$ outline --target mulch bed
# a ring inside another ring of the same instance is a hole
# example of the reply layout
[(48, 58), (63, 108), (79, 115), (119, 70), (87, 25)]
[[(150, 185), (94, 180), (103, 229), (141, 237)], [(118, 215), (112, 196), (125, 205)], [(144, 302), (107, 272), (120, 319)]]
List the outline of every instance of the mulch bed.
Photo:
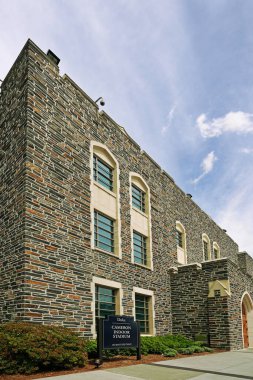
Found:
[[(212, 353), (199, 353), (191, 355), (183, 355), (179, 354), (175, 357), (169, 358), (171, 357), (165, 357), (161, 355), (143, 355), (141, 360), (137, 361), (135, 356), (125, 357), (127, 356), (120, 356), (105, 360), (100, 368), (101, 369), (106, 369), (125, 366), (143, 364), (166, 360), (171, 360), (191, 356), (196, 356), (211, 355), (214, 353), (224, 352), (224, 350), (216, 350)], [(99, 369), (95, 369), (94, 360), (89, 360), (88, 364), (85, 367), (72, 369), (73, 370), (54, 371), (46, 372), (42, 372), (30, 375), (0, 375), (0, 380), (29, 380), (41, 378), (46, 377), (56, 376), (60, 376), (90, 371), (98, 371)]]

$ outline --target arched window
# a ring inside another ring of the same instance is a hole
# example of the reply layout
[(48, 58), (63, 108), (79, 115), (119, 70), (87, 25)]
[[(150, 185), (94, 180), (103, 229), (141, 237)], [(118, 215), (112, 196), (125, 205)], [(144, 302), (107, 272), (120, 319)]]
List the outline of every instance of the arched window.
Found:
[(178, 263), (182, 264), (186, 264), (187, 263), (186, 246), (186, 235), (184, 226), (178, 221), (176, 223), (176, 235), (177, 253), (177, 259)]
[(213, 258), (215, 259), (219, 259), (220, 257), (220, 249), (219, 245), (215, 242), (213, 244)]
[(109, 191), (116, 193), (119, 187), (119, 183), (118, 179), (119, 171), (118, 163), (115, 157), (105, 145), (98, 142), (91, 141), (92, 159), (92, 175), (94, 183)]
[(208, 234), (203, 234), (202, 236), (203, 252), (203, 257), (204, 261), (208, 261), (211, 260), (211, 251), (210, 240), (208, 236), (206, 235)]
[(151, 240), (151, 222), (150, 199), (150, 191), (148, 186), (144, 179), (140, 175), (136, 173), (130, 172), (130, 185), (131, 219), (132, 241), (132, 262), (139, 265), (142, 265), (151, 269), (153, 269), (152, 257)]
[(115, 157), (105, 145), (98, 142), (92, 141), (91, 144), (91, 199), (92, 239), (91, 245), (93, 249), (100, 250), (117, 256), (121, 258), (121, 242), (120, 231), (121, 227), (120, 218), (119, 187), (119, 166)]

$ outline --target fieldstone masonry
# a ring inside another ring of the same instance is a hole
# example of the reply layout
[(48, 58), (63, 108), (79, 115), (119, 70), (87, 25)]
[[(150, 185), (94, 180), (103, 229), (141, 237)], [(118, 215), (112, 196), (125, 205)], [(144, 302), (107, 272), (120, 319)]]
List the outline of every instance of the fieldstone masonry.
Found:
[[(124, 314), (133, 315), (132, 286), (154, 291), (155, 334), (182, 333), (193, 338), (199, 334), (207, 335), (212, 346), (231, 349), (242, 347), (241, 297), (246, 290), (253, 299), (253, 260), (245, 253), (238, 254), (238, 245), (175, 184), (174, 180), (166, 173), (130, 138), (125, 130), (114, 122), (104, 111), (100, 112), (97, 105), (67, 75), (61, 76), (57, 65), (29, 39), (1, 86), (0, 131), (0, 198), (1, 209), (0, 228), (0, 321), (21, 320), (49, 324), (58, 324), (77, 330), (83, 336), (91, 337), (93, 321), (92, 303), (94, 299), (91, 285), (93, 276), (122, 283), (123, 292), (122, 303)], [(117, 159), (120, 171), (120, 203), (122, 259), (91, 248), (91, 216), (90, 207), (91, 193), (90, 144), (92, 140), (105, 144)], [(131, 263), (131, 241), (129, 172), (138, 172), (150, 186), (151, 205), (153, 270)], [(185, 228), (187, 237), (187, 255), (188, 265), (180, 266), (177, 262), (176, 221), (180, 221)], [(202, 233), (207, 233), (212, 243), (218, 241), (222, 259), (203, 262)], [(217, 291), (214, 297), (208, 299), (208, 283), (217, 280), (230, 280), (231, 296), (221, 297)]]

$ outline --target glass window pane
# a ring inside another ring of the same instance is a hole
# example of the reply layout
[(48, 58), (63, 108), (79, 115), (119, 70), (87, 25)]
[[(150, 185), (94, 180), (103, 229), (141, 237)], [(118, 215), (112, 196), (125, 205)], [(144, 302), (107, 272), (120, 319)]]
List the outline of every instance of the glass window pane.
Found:
[(214, 258), (217, 259), (219, 258), (219, 252), (217, 248), (214, 248)]
[(136, 320), (140, 322), (140, 329), (141, 333), (149, 334), (149, 303), (150, 297), (143, 295), (136, 294), (135, 297), (135, 314)]
[(183, 233), (181, 232), (182, 231), (176, 230), (176, 238), (177, 246), (178, 246), (182, 248), (183, 248)]
[(132, 185), (132, 206), (142, 211), (143, 212), (145, 212), (145, 193), (140, 189), (134, 185)]
[(146, 265), (147, 261), (146, 242), (146, 237), (134, 231), (133, 234), (133, 240), (134, 258), (134, 262), (137, 263), (144, 265)]
[(206, 261), (209, 260), (208, 253), (208, 243), (205, 241), (203, 241), (204, 253), (204, 257)]
[(99, 286), (97, 285), (95, 289), (95, 309), (96, 317), (105, 317), (109, 315), (115, 315), (116, 313), (116, 307), (115, 303), (116, 293), (115, 289), (103, 287), (104, 286)]
[(112, 191), (113, 189), (113, 169), (102, 160), (94, 154), (93, 159), (93, 177), (95, 181), (99, 183), (104, 187)]
[(114, 252), (114, 235), (113, 220), (95, 211), (94, 214), (94, 242), (95, 246), (100, 248), (109, 252)]

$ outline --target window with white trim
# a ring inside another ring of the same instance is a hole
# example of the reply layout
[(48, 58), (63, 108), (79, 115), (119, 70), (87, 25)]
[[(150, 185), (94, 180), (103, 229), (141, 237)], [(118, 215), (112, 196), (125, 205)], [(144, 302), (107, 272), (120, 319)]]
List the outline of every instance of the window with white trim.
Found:
[(177, 245), (179, 248), (183, 248), (183, 234), (180, 230), (176, 229), (176, 241)]
[(145, 266), (150, 269), (153, 269), (152, 254), (151, 227), (151, 217), (150, 196), (150, 192), (149, 188), (147, 184), (144, 180), (139, 174), (130, 172), (130, 189), (131, 211), (131, 219), (132, 241), (132, 262), (136, 264)]
[(141, 294), (135, 294), (135, 314), (136, 322), (137, 320), (140, 324), (140, 332), (144, 334), (149, 334), (150, 332), (150, 326), (149, 319), (150, 321), (149, 310), (150, 296), (148, 296)]
[(210, 241), (209, 237), (205, 234), (202, 235), (203, 252), (203, 257), (204, 261), (208, 261), (211, 260), (211, 252)]
[(94, 215), (94, 243), (95, 247), (102, 249), (111, 253), (114, 253), (114, 221), (106, 216), (102, 214), (95, 210)]
[(132, 206), (145, 213), (145, 192), (138, 188), (136, 185), (132, 184)]
[(93, 319), (92, 332), (94, 339), (96, 336), (96, 329), (97, 317), (104, 318), (110, 315), (124, 315), (123, 309), (122, 302), (123, 295), (122, 284), (118, 282), (99, 277), (93, 276), (91, 287), (91, 291), (93, 295), (92, 305), (91, 307), (93, 315)]
[(187, 263), (186, 246), (186, 235), (184, 226), (178, 221), (176, 223), (176, 235), (177, 253), (177, 259), (178, 263), (182, 264), (186, 264)]
[(100, 158), (96, 155), (94, 153), (93, 158), (93, 179), (101, 185), (107, 189), (111, 191), (113, 190), (113, 168), (111, 167), (107, 164)]
[(141, 334), (145, 335), (154, 335), (155, 333), (154, 320), (155, 322), (154, 307), (154, 295), (153, 291), (137, 287), (133, 287), (134, 314), (135, 320), (140, 322), (140, 330)]
[(99, 142), (91, 141), (91, 158), (90, 162), (91, 168), (91, 217), (92, 221), (91, 228), (92, 235), (91, 244), (91, 248), (103, 251), (121, 258), (121, 228), (120, 211), (119, 188), (119, 166), (115, 157), (105, 145)]
[(146, 242), (147, 238), (144, 236), (140, 234), (135, 231), (133, 231), (133, 242), (134, 258), (134, 262), (140, 264), (147, 266), (147, 246)]
[(219, 245), (215, 242), (213, 244), (213, 255), (214, 259), (219, 259), (220, 257), (220, 249)]
[(104, 317), (104, 318), (110, 315), (115, 315), (116, 313), (116, 290), (112, 288), (106, 287), (100, 285), (96, 285), (95, 290), (95, 314), (96, 318), (99, 317)]

